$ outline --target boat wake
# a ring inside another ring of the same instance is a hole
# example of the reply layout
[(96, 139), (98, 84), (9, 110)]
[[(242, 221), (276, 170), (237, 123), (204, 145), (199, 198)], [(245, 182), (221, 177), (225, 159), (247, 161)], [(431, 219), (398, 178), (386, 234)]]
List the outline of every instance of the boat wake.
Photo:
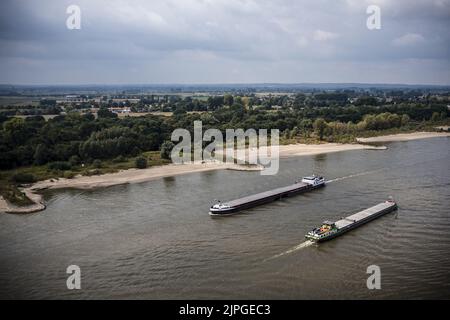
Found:
[(383, 170), (385, 169), (377, 169), (379, 170), (374, 170), (363, 172), (358, 173), (346, 176), (333, 179), (326, 181), (326, 184), (333, 182), (339, 181), (355, 177), (362, 176), (378, 172)]
[(379, 172), (389, 170), (391, 171), (398, 168), (402, 168), (406, 167), (415, 166), (430, 162), (431, 161), (445, 160), (448, 158), (439, 158), (437, 159), (429, 160), (417, 162), (408, 163), (404, 163), (400, 166), (397, 165), (389, 167), (386, 167), (374, 170), (367, 171), (349, 175), (347, 176), (337, 178), (326, 181), (326, 184), (333, 182), (339, 181), (355, 177), (362, 176)]
[(278, 258), (280, 257), (294, 252), (308, 247), (314, 244), (314, 242), (309, 240), (306, 241), (283, 252), (279, 254), (273, 256), (265, 260), (266, 261)]

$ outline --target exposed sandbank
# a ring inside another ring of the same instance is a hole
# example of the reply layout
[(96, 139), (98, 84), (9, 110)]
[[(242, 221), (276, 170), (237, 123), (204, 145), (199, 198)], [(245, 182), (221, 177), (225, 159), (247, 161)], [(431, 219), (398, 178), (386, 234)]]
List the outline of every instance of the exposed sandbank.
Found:
[(350, 144), (328, 143), (323, 144), (304, 144), (282, 145), (280, 147), (280, 157), (301, 156), (308, 156), (326, 153), (330, 153), (337, 152), (355, 150), (384, 150), (387, 148), (383, 146), (374, 146), (359, 144)]
[(357, 141), (362, 143), (383, 142), (397, 142), (414, 140), (421, 139), (439, 137), (446, 137), (450, 136), (450, 132), (415, 132), (411, 133), (406, 133), (389, 135), (381, 136), (366, 138), (357, 138)]
[[(42, 197), (37, 192), (49, 189), (62, 189), (66, 188), (85, 189), (90, 189), (123, 184), (144, 182), (160, 178), (191, 173), (215, 170), (222, 170), (259, 171), (263, 168), (260, 166), (246, 166), (208, 161), (204, 163), (197, 163), (177, 165), (172, 164), (144, 169), (133, 169), (125, 170), (115, 173), (106, 174), (95, 176), (77, 176), (71, 179), (60, 178), (51, 179), (37, 182), (29, 187), (22, 189), (26, 194), (35, 204), (30, 206), (22, 207), (17, 207), (10, 204), (0, 197), (0, 212), (17, 213), (29, 213), (44, 210), (45, 206), (42, 201)], [(380, 149), (380, 147), (369, 146), (358, 144), (348, 144), (326, 143), (315, 145), (298, 144), (292, 145), (283, 145), (279, 147), (281, 157), (314, 155), (318, 154), (351, 150), (372, 149)]]
[[(0, 212), (17, 213), (29, 213), (44, 210), (45, 206), (40, 195), (37, 192), (49, 189), (62, 189), (66, 188), (85, 189), (90, 189), (123, 184), (143, 182), (161, 178), (191, 173), (227, 169), (231, 170), (254, 171), (263, 169), (259, 166), (254, 167), (236, 165), (217, 162), (207, 162), (203, 163), (197, 163), (177, 165), (172, 164), (144, 169), (132, 169), (120, 171), (119, 172), (95, 176), (77, 176), (72, 179), (65, 179), (63, 178), (41, 181), (21, 190), (36, 204), (25, 207), (17, 207), (10, 204), (0, 196)], [(322, 144), (301, 144), (283, 145), (279, 146), (279, 153), (280, 157), (302, 156), (308, 156), (336, 152), (355, 150), (378, 150), (387, 148), (383, 146), (380, 147), (360, 144), (351, 144), (326, 143)], [(446, 136), (450, 136), (450, 133), (426, 132), (391, 135), (369, 138), (358, 138), (358, 142), (376, 142), (407, 141), (417, 139)]]
[(37, 212), (44, 210), (46, 207), (44, 203), (40, 194), (35, 193), (31, 190), (27, 188), (21, 189), (26, 195), (34, 204), (27, 206), (21, 207), (15, 206), (6, 201), (1, 195), (0, 198), (0, 212), (10, 213), (25, 214)]

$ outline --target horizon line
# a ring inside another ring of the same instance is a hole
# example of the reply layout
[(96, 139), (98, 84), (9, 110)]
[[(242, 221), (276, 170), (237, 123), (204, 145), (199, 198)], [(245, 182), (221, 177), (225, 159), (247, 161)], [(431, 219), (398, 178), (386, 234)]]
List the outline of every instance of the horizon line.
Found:
[(222, 83), (218, 82), (208, 83), (175, 83), (177, 82), (169, 83), (133, 83), (65, 83), (61, 84), (53, 83), (37, 84), (21, 83), (23, 84), (15, 83), (0, 83), (0, 86), (11, 86), (34, 87), (66, 87), (89, 86), (111, 86), (109, 87), (118, 86), (248, 86), (255, 85), (259, 86), (268, 85), (266, 86), (273, 85), (280, 86), (287, 85), (291, 86), (296, 85), (308, 85), (312, 86), (317, 85), (327, 85), (350, 86), (354, 85), (375, 86), (414, 86), (437, 87), (450, 87), (450, 83), (446, 84), (409, 83), (382, 83), (378, 82), (374, 83), (366, 82), (241, 82), (243, 83), (236, 82)]

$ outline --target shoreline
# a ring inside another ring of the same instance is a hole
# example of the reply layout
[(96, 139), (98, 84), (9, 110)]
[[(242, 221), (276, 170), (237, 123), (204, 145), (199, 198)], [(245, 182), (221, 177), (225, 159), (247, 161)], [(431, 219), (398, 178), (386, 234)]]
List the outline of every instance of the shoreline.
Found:
[[(47, 180), (39, 181), (27, 187), (21, 189), (35, 204), (30, 206), (18, 207), (8, 203), (0, 195), (0, 212), (20, 214), (31, 213), (44, 210), (46, 208), (39, 193), (44, 190), (67, 189), (92, 189), (132, 183), (140, 183), (162, 178), (192, 173), (220, 170), (253, 171), (261, 171), (263, 167), (259, 165), (257, 166), (249, 166), (209, 161), (201, 163), (180, 164), (182, 165), (171, 164), (143, 169), (130, 169), (117, 172), (94, 176), (77, 176), (71, 179), (61, 178), (55, 178)], [(387, 148), (360, 144), (323, 143), (325, 144), (302, 144), (280, 145), (279, 150), (280, 158), (296, 156), (305, 156), (353, 150), (383, 150)]]
[[(172, 164), (144, 169), (131, 169), (95, 176), (77, 176), (71, 179), (60, 178), (41, 181), (35, 183), (30, 186), (20, 189), (34, 202), (33, 206), (19, 207), (10, 204), (0, 196), (0, 212), (21, 214), (30, 213), (45, 210), (46, 207), (39, 192), (51, 189), (92, 189), (112, 186), (133, 183), (139, 183), (157, 179), (185, 174), (218, 170), (261, 171), (263, 167), (259, 166), (252, 167), (241, 165), (216, 162), (203, 162), (178, 165)], [(309, 156), (336, 152), (356, 150), (384, 150), (388, 148), (384, 146), (375, 146), (360, 143), (381, 142), (408, 141), (412, 140), (436, 137), (450, 136), (450, 133), (428, 132), (417, 132), (413, 133), (390, 135), (368, 138), (356, 138), (359, 143), (351, 144), (330, 143), (318, 144), (302, 144), (280, 145), (279, 150), (280, 158), (299, 156)]]
[(11, 214), (28, 214), (42, 211), (46, 209), (46, 206), (43, 200), (42, 195), (34, 192), (28, 188), (20, 188), (20, 190), (26, 194), (26, 195), (34, 204), (27, 206), (22, 207), (16, 206), (8, 202), (0, 195), (0, 212)]
[(203, 163), (195, 163), (178, 165), (174, 164), (153, 167), (145, 169), (135, 169), (121, 170), (119, 172), (93, 176), (83, 176), (79, 175), (71, 179), (61, 178), (55, 178), (47, 180), (39, 181), (29, 186), (20, 189), (34, 204), (29, 206), (19, 207), (9, 203), (0, 195), (0, 212), (18, 214), (23, 214), (32, 213), (45, 210), (46, 207), (39, 193), (44, 190), (67, 189), (75, 189), (86, 190), (113, 186), (134, 183), (139, 183), (153, 180), (168, 177), (192, 173), (220, 170), (253, 171), (258, 171), (262, 170), (262, 166), (247, 166), (214, 162), (205, 162)]
[(388, 135), (380, 136), (365, 138), (357, 138), (357, 141), (360, 143), (387, 142), (398, 142), (415, 140), (432, 138), (439, 137), (450, 137), (450, 132), (414, 132), (412, 133), (404, 133)]
[[(214, 161), (204, 161), (201, 163), (177, 164), (171, 164), (143, 169), (134, 169), (122, 170), (118, 172), (92, 176), (77, 176), (71, 179), (62, 178), (39, 181), (24, 189), (24, 191), (38, 192), (43, 190), (54, 189), (66, 189), (70, 188), (77, 189), (92, 189), (132, 183), (139, 183), (167, 177), (193, 173), (220, 170), (251, 171), (261, 171), (263, 167), (259, 165), (252, 166), (226, 163)], [(357, 144), (324, 143), (311, 145), (303, 144), (280, 145), (280, 158), (296, 156), (307, 156), (328, 153), (355, 150), (385, 150), (385, 147)]]

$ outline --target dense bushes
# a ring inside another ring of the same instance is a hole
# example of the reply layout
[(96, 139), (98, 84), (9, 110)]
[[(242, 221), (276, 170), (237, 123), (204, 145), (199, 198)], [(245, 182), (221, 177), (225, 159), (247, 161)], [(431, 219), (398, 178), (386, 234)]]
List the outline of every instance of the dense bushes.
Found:
[(101, 160), (97, 159), (95, 159), (92, 164), (94, 168), (99, 169), (102, 167), (102, 163)]
[[(345, 123), (338, 121), (327, 122), (319, 117), (314, 123), (314, 130), (317, 136), (322, 140), (324, 136), (328, 137), (333, 136), (341, 136), (340, 141), (347, 139), (347, 140), (351, 141), (351, 135), (368, 130), (382, 130), (396, 128), (407, 125), (410, 120), (408, 115), (400, 116), (396, 114), (386, 113), (375, 115), (369, 114), (364, 116), (364, 119), (356, 124), (351, 122)], [(343, 136), (347, 135), (347, 137)]]
[(161, 148), (160, 155), (162, 159), (170, 159), (171, 155), (171, 152), (174, 146), (174, 144), (170, 141), (166, 141), (162, 144)]
[(136, 168), (140, 169), (144, 169), (147, 168), (148, 164), (147, 159), (143, 157), (138, 157), (137, 159), (136, 157), (135, 164)]
[[(94, 159), (111, 159), (119, 157), (137, 156), (144, 151), (154, 151), (159, 150), (161, 144), (173, 129), (172, 123), (161, 117), (149, 116), (144, 118), (120, 119), (106, 115), (102, 118), (96, 119), (91, 115), (70, 114), (66, 116), (59, 116), (46, 121), (41, 117), (31, 117), (26, 119), (14, 118), (3, 121), (0, 125), (0, 170), (30, 165), (43, 165), (54, 162), (69, 162), (71, 166), (77, 166), (83, 163), (90, 162)], [(51, 167), (59, 171), (58, 165), (52, 164)]]
[(17, 183), (32, 183), (36, 181), (36, 179), (33, 174), (27, 173), (17, 173), (13, 175), (11, 181)]
[(79, 156), (78, 155), (74, 155), (70, 157), (69, 162), (71, 166), (76, 166), (80, 164), (81, 162), (81, 160)]
[(63, 161), (55, 161), (57, 162), (52, 162), (47, 165), (49, 169), (54, 170), (62, 170), (60, 171), (70, 170), (72, 167), (70, 163), (71, 162)]
[[(186, 128), (193, 134), (193, 121), (202, 120), (204, 130), (215, 128), (220, 130), (241, 128), (268, 129), (276, 128), (283, 132), (285, 137), (292, 138), (301, 135), (307, 137), (313, 132), (313, 125), (319, 137), (327, 138), (333, 135), (346, 135), (350, 136), (363, 131), (381, 130), (416, 124), (420, 121), (427, 120), (440, 121), (448, 116), (447, 105), (432, 103), (409, 103), (403, 102), (396, 105), (359, 106), (340, 104), (345, 102), (345, 95), (316, 94), (315, 99), (324, 103), (324, 106), (314, 107), (288, 108), (285, 96), (272, 97), (269, 104), (278, 104), (284, 108), (277, 112), (248, 108), (255, 103), (259, 103), (256, 97), (246, 99), (239, 97), (209, 97), (207, 109), (215, 111), (201, 114), (190, 114), (180, 113), (170, 117), (157, 116), (129, 117), (121, 119), (102, 109), (97, 120), (92, 114), (82, 115), (71, 113), (45, 121), (42, 117), (38, 116), (22, 119), (17, 118), (7, 119), (2, 118), (0, 125), (0, 170), (32, 165), (45, 165), (51, 163), (48, 167), (57, 170), (71, 170), (66, 168), (78, 166), (83, 163), (90, 163), (95, 159), (104, 160), (117, 159), (113, 162), (121, 162), (129, 157), (135, 157), (143, 152), (160, 150), (161, 159), (170, 159), (170, 153), (174, 144), (169, 141), (172, 131), (177, 128)], [(188, 110), (192, 110), (197, 102), (187, 98), (175, 101)], [(295, 101), (300, 104), (309, 97), (298, 95)], [(339, 104), (331, 108), (330, 101)], [(324, 120), (316, 123), (319, 118)]]

